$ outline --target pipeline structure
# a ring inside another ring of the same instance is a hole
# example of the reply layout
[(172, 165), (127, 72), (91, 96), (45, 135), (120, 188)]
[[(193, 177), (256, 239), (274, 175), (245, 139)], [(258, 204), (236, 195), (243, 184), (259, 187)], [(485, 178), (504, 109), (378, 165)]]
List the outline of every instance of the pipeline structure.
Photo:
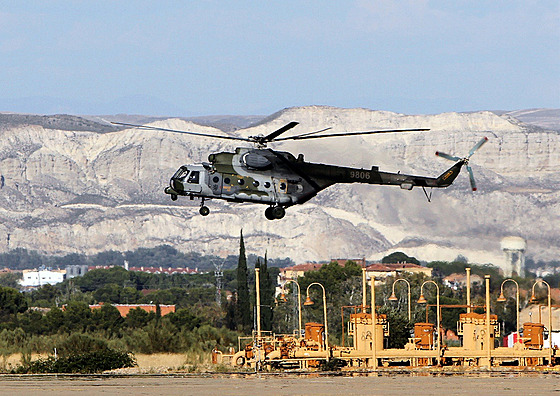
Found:
[[(440, 310), (438, 285), (430, 279), (422, 284), (419, 303), (426, 303), (423, 294), (424, 285), (432, 283), (437, 287), (437, 323), (422, 322), (414, 324), (414, 332), (402, 348), (385, 348), (385, 339), (391, 336), (386, 315), (376, 313), (375, 298), (375, 278), (371, 278), (370, 287), (371, 302), (366, 306), (367, 290), (365, 269), (363, 273), (362, 305), (341, 308), (344, 316), (344, 309), (352, 309), (343, 334), (350, 346), (329, 345), (326, 310), (324, 310), (324, 323), (307, 322), (302, 333), (301, 314), (298, 331), (291, 334), (276, 334), (260, 330), (260, 317), (257, 321), (257, 329), (251, 337), (239, 337), (239, 349), (237, 353), (224, 354), (214, 349), (211, 361), (218, 364), (228, 364), (234, 367), (252, 368), (256, 370), (283, 369), (312, 369), (328, 364), (349, 369), (374, 369), (391, 366), (424, 367), (458, 366), (467, 367), (484, 367), (513, 366), (528, 367), (560, 365), (560, 351), (552, 343), (550, 287), (543, 281), (549, 289), (548, 309), (549, 313), (547, 329), (542, 323), (523, 323), (523, 335), (510, 347), (496, 347), (496, 341), (501, 335), (497, 315), (490, 314), (490, 276), (485, 276), (486, 306), (473, 306), (470, 300), (470, 269), (467, 267), (467, 303), (453, 308), (464, 307), (466, 312), (460, 314), (457, 324), (457, 334), (462, 337), (461, 346), (446, 346), (441, 343)], [(259, 303), (258, 296), (259, 274), (256, 268), (257, 307)], [(485, 313), (472, 312), (474, 308), (485, 308)], [(545, 347), (545, 335), (548, 331), (549, 337), (548, 347)], [(324, 307), (326, 302), (323, 288)], [(309, 296), (305, 304), (309, 304)]]

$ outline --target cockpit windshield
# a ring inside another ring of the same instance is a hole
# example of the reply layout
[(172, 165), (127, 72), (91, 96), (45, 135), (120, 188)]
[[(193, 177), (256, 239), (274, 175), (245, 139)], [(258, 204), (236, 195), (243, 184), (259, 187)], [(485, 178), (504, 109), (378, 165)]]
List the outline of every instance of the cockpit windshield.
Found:
[(180, 181), (184, 181), (188, 174), (189, 174), (189, 170), (185, 167), (181, 167), (174, 175), (172, 178)]

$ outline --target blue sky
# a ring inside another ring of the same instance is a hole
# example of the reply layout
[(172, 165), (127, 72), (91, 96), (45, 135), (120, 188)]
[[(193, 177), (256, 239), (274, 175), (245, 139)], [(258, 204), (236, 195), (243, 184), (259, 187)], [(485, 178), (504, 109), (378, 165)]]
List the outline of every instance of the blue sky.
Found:
[(229, 1), (6, 1), (0, 1), (0, 111), (39, 113), (100, 114), (135, 114), (189, 116), (224, 114), (269, 114), (286, 107), (308, 105), (328, 105), (342, 107), (360, 107), (412, 114), (428, 114), (448, 111), (507, 110), (541, 107), (560, 108), (560, 1), (461, 1)]

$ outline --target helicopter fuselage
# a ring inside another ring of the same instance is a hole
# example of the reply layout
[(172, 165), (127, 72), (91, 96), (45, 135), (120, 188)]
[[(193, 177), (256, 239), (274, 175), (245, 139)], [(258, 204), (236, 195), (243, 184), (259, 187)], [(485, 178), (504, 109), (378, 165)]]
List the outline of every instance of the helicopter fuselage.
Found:
[(301, 154), (297, 158), (290, 153), (263, 148), (237, 148), (234, 153), (228, 152), (215, 153), (209, 156), (209, 162), (198, 165), (182, 165), (170, 180), (170, 185), (164, 191), (176, 200), (178, 195), (203, 198), (201, 214), (208, 214), (208, 209), (203, 213), (204, 199), (222, 199), (233, 202), (249, 202), (267, 204), (276, 209), (276, 216), (267, 211), (267, 218), (283, 218), (284, 208), (307, 202), (323, 189), (338, 183), (359, 183), (393, 185), (409, 190), (415, 186), (430, 187), (448, 187), (459, 173), (462, 163), (459, 162), (438, 178), (415, 176), (398, 173), (380, 172), (376, 165), (369, 169), (361, 169), (306, 162)]
[(165, 193), (169, 194), (172, 200), (177, 200), (179, 195), (202, 198), (200, 213), (204, 216), (209, 215), (209, 208), (203, 205), (205, 200), (215, 198), (235, 202), (247, 202), (262, 203), (270, 206), (265, 210), (265, 217), (270, 220), (284, 218), (286, 207), (305, 203), (323, 189), (338, 183), (361, 183), (399, 186), (403, 189), (411, 190), (416, 186), (421, 186), (429, 202), (432, 197), (426, 191), (426, 187), (445, 188), (452, 184), (464, 165), (468, 171), (472, 190), (477, 191), (472, 169), (468, 164), (470, 157), (489, 139), (485, 137), (469, 150), (468, 156), (462, 158), (440, 152), (435, 154), (456, 163), (436, 178), (395, 173), (381, 172), (375, 165), (369, 169), (360, 169), (315, 163), (305, 162), (302, 153), (296, 158), (290, 153), (266, 148), (268, 143), (288, 141), (331, 138), (385, 133), (422, 132), (430, 130), (425, 128), (411, 129), (397, 129), (331, 133), (323, 134), (328, 128), (287, 137), (280, 137), (287, 131), (297, 126), (298, 122), (293, 121), (265, 136), (259, 135), (246, 137), (197, 132), (113, 122), (121, 126), (193, 135), (226, 140), (233, 140), (253, 143), (257, 148), (238, 148), (233, 152), (223, 152), (208, 155), (209, 163), (181, 166), (172, 177), (169, 186), (165, 188)]

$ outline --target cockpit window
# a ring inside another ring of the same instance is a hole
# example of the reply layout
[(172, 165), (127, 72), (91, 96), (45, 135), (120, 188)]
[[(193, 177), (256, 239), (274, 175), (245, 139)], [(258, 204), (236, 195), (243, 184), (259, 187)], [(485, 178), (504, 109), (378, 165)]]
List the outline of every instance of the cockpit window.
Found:
[(176, 180), (184, 181), (186, 177), (189, 173), (189, 170), (183, 167), (181, 167), (175, 174), (173, 177), (173, 179), (178, 179)]
[(187, 183), (195, 184), (199, 184), (199, 178), (200, 172), (198, 171), (192, 171), (190, 174), (190, 175), (187, 180)]

